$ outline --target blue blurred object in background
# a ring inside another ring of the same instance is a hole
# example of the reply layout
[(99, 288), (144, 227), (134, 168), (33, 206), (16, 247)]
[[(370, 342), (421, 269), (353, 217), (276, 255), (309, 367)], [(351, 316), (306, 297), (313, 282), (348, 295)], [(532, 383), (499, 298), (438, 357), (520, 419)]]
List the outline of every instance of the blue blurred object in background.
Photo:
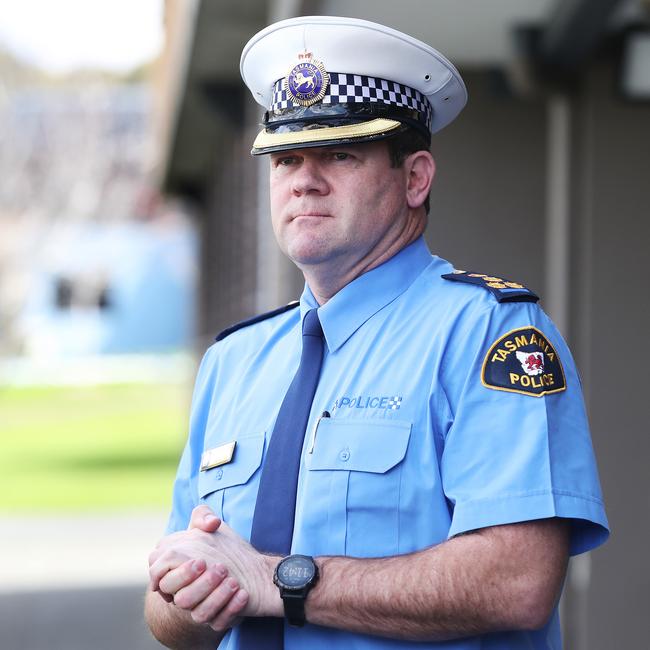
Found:
[(27, 355), (51, 358), (78, 355), (164, 352), (190, 348), (195, 326), (195, 288), (197, 272), (197, 239), (195, 231), (184, 221), (176, 219), (170, 221), (141, 223), (127, 222), (114, 224), (72, 223), (53, 227), (32, 270), (31, 289), (23, 314), (19, 317), (17, 329)]

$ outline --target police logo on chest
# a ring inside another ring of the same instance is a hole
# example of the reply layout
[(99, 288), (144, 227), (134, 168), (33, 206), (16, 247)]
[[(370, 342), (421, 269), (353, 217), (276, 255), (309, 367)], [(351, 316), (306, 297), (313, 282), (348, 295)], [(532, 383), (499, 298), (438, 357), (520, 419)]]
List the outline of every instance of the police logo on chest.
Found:
[(532, 326), (511, 331), (500, 338), (490, 347), (483, 363), (481, 381), (488, 388), (538, 397), (548, 394), (564, 391), (566, 387), (564, 372), (558, 354), (543, 333)]
[(335, 400), (332, 411), (345, 408), (352, 409), (367, 409), (390, 410), (392, 411), (400, 409), (403, 400), (402, 396), (392, 395), (394, 396), (374, 396), (357, 395), (353, 396), (344, 396)]

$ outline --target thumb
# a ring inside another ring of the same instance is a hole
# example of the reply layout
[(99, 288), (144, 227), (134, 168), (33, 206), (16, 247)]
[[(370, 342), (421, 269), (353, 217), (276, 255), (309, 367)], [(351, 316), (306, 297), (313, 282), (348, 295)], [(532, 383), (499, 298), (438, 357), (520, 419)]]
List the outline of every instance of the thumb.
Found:
[(189, 525), (188, 530), (197, 528), (205, 532), (212, 533), (216, 531), (221, 524), (221, 521), (207, 505), (200, 505), (193, 509)]

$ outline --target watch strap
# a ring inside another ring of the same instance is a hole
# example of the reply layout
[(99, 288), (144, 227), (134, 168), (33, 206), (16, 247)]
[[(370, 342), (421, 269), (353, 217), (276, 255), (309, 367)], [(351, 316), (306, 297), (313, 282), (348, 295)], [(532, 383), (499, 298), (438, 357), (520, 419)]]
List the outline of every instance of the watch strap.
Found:
[(307, 589), (296, 592), (289, 592), (285, 590), (281, 595), (283, 600), (284, 606), (285, 617), (290, 625), (296, 627), (303, 627), (306, 621), (305, 614), (305, 601)]

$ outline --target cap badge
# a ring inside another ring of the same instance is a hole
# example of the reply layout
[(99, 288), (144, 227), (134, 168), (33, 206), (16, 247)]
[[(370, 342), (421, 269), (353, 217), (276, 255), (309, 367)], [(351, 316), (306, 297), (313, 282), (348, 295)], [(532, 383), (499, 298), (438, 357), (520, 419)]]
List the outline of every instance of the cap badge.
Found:
[(313, 58), (312, 53), (307, 52), (298, 55), (299, 62), (289, 71), (285, 79), (284, 85), (291, 99), (302, 106), (309, 106), (321, 100), (325, 95), (329, 82), (329, 76), (325, 69), (323, 63)]

